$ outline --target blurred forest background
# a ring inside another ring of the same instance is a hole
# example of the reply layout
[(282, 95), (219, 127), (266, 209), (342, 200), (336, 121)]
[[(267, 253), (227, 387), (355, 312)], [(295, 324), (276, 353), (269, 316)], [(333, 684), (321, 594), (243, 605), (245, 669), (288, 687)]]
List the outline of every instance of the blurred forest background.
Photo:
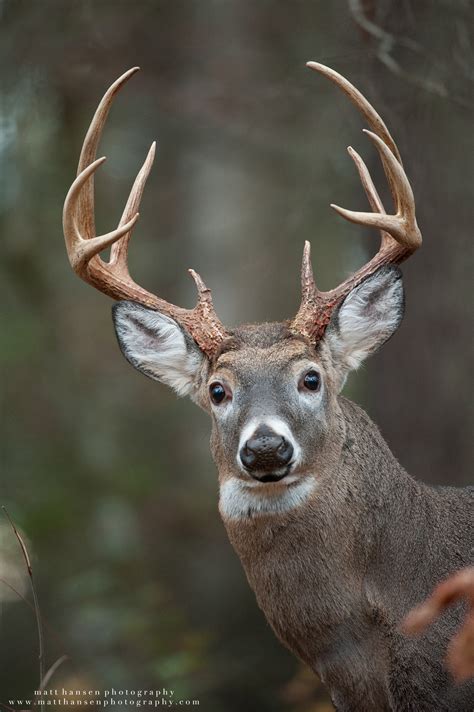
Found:
[[(106, 233), (118, 222), (130, 186), (152, 140), (158, 138), (158, 153), (131, 246), (131, 271), (139, 283), (180, 305), (192, 305), (195, 291), (185, 269), (195, 267), (212, 287), (218, 313), (226, 324), (287, 318), (297, 310), (302, 241), (312, 239), (314, 265), (321, 288), (331, 288), (375, 251), (378, 235), (344, 222), (329, 209), (329, 202), (365, 210), (366, 200), (345, 146), (351, 144), (364, 155), (386, 197), (382, 172), (357, 112), (335, 87), (303, 66), (310, 58), (330, 65), (350, 78), (378, 108), (396, 138), (414, 189), (425, 246), (403, 267), (408, 311), (398, 335), (346, 386), (346, 393), (367, 408), (405, 468), (423, 481), (459, 485), (469, 481), (473, 417), (470, 383), (472, 360), (472, 137), (474, 5), (468, 0), (199, 0), (0, 0), (0, 158), (2, 431), (1, 498), (29, 544), (45, 626), (48, 665), (65, 652), (70, 658), (55, 675), (54, 686), (172, 687), (178, 696), (198, 697), (205, 712), (326, 712), (332, 708), (320, 684), (277, 642), (258, 608), (218, 517), (216, 473), (208, 451), (209, 422), (203, 412), (132, 370), (119, 353), (112, 327), (109, 301), (73, 275), (64, 250), (61, 222), (62, 201), (74, 175), (82, 140), (95, 107), (108, 85), (127, 68), (139, 64), (143, 70), (123, 89), (111, 112), (99, 154), (109, 156), (97, 179), (98, 230)], [(28, 695), (37, 683), (37, 645), (34, 615), (12, 590), (0, 581), (0, 698)], [(31, 600), (22, 554), (5, 518), (0, 524), (0, 577)]]

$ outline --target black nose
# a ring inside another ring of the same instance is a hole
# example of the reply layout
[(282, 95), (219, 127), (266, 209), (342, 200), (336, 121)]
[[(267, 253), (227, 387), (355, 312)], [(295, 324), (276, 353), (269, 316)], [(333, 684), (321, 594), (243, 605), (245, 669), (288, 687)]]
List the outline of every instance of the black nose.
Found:
[(245, 443), (240, 452), (240, 458), (245, 468), (250, 472), (271, 473), (287, 465), (290, 461), (293, 455), (294, 450), (292, 444), (283, 437), (274, 432), (272, 429), (266, 426), (262, 426), (257, 429), (249, 440)]

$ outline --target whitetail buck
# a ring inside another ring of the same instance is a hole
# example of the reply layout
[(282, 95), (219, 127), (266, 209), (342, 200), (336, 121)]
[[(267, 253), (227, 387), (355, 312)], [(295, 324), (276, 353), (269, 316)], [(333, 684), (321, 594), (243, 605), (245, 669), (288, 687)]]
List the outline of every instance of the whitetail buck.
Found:
[[(455, 685), (442, 664), (447, 644), (462, 619), (462, 605), (452, 608), (419, 639), (403, 635), (399, 624), (410, 609), (425, 598), (435, 584), (473, 559), (474, 489), (432, 488), (414, 480), (404, 471), (365, 412), (340, 395), (346, 375), (394, 334), (403, 316), (404, 297), (399, 264), (421, 245), (412, 192), (395, 143), (384, 123), (363, 95), (338, 73), (315, 62), (308, 65), (338, 86), (361, 112), (372, 130), (366, 132), (380, 154), (395, 206), (395, 213), (387, 215), (362, 158), (349, 147), (373, 212), (354, 212), (333, 206), (345, 219), (381, 230), (381, 248), (368, 263), (338, 287), (326, 293), (318, 290), (313, 279), (308, 242), (303, 254), (301, 306), (292, 320), (226, 329), (214, 311), (210, 290), (193, 270), (199, 297), (194, 309), (177, 307), (144, 290), (131, 279), (127, 266), (127, 247), (155, 150), (153, 145), (134, 184), (118, 229), (95, 237), (93, 175), (105, 158), (95, 160), (97, 145), (114, 95), (137, 69), (131, 69), (111, 86), (100, 103), (84, 142), (77, 175), (64, 206), (64, 230), (69, 258), (74, 271), (88, 283), (118, 301), (112, 313), (119, 344), (127, 360), (146, 375), (190, 396), (212, 419), (211, 450), (219, 472), (221, 516), (259, 604), (279, 639), (322, 678), (338, 711), (473, 712), (474, 684)], [(111, 244), (110, 262), (103, 261), (98, 254)]]

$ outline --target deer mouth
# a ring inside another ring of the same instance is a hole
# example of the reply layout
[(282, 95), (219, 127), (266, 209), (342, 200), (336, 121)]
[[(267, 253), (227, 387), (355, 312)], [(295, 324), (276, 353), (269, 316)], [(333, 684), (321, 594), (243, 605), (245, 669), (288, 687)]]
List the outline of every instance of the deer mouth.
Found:
[(281, 473), (268, 473), (260, 475), (255, 474), (251, 473), (252, 478), (258, 482), (265, 483), (272, 483), (279, 482), (287, 476), (291, 470), (291, 464), (285, 468), (285, 470)]
[(266, 483), (271, 482), (275, 482), (279, 481), (286, 476), (284, 475), (286, 474), (280, 475), (273, 474), (269, 474), (255, 479), (257, 479), (261, 482)]

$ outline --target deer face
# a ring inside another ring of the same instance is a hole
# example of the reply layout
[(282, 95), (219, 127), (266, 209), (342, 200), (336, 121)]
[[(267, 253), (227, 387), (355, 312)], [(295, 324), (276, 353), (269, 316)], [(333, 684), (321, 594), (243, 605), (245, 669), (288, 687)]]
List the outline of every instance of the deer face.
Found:
[(207, 393), (202, 394), (209, 403), (213, 425), (212, 448), (222, 477), (236, 477), (252, 485), (293, 482), (309, 469), (328, 429), (331, 396), (334, 392), (334, 375), (330, 359), (324, 357), (324, 348), (316, 350), (306, 339), (294, 335), (282, 323), (240, 327), (227, 342), (210, 370), (207, 382)]
[(126, 358), (137, 368), (150, 377), (170, 385), (180, 394), (187, 394), (212, 416), (211, 449), (218, 468), (221, 485), (221, 505), (229, 514), (255, 508), (260, 511), (278, 511), (296, 504), (314, 489), (323, 473), (333, 462), (343, 437), (337, 398), (348, 372), (391, 336), (400, 323), (403, 312), (403, 291), (399, 269), (383, 268), (352, 291), (333, 316), (323, 338), (315, 345), (307, 338), (294, 332), (284, 323), (241, 326), (225, 339), (215, 357), (211, 359), (206, 356), (183, 328), (170, 318), (133, 302), (121, 302), (114, 306), (114, 321), (120, 346)]

